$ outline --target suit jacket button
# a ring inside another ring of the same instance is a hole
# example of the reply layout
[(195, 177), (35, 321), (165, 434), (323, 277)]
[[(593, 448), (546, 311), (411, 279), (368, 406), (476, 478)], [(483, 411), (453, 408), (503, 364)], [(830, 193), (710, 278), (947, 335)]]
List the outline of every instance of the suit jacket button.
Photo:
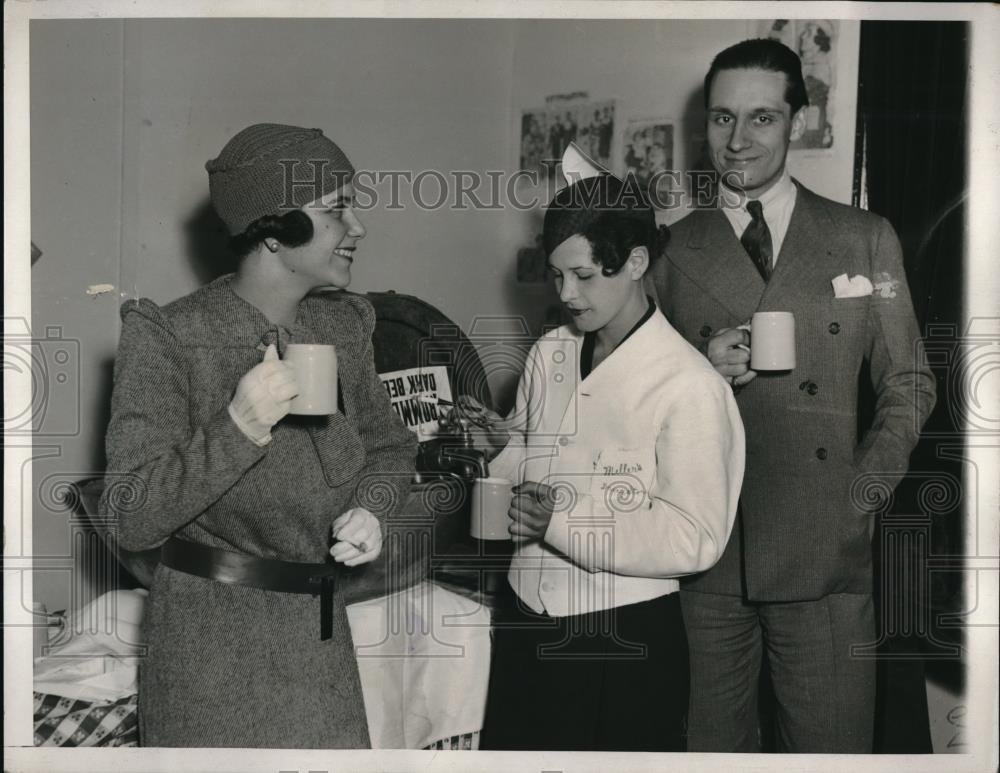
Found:
[(709, 338), (712, 333), (712, 329), (709, 325), (705, 325), (700, 329), (699, 333), (702, 338)]
[(824, 448), (818, 448), (815, 453), (817, 459), (821, 460), (825, 460), (827, 457), (827, 450)]
[(813, 396), (817, 394), (818, 390), (818, 385), (811, 381), (806, 388), (809, 395)]
[(828, 329), (830, 333), (835, 335), (840, 332), (840, 326), (838, 322), (833, 322), (829, 325)]

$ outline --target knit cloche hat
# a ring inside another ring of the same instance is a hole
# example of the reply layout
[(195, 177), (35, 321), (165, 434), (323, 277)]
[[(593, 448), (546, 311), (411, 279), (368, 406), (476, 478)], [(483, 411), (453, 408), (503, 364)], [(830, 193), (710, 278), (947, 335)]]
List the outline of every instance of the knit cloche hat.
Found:
[(211, 202), (231, 235), (240, 234), (253, 222), (263, 216), (281, 214), (296, 209), (340, 188), (352, 180), (355, 169), (343, 151), (320, 130), (280, 124), (262, 123), (247, 127), (231, 138), (218, 156), (204, 164), (208, 172)]

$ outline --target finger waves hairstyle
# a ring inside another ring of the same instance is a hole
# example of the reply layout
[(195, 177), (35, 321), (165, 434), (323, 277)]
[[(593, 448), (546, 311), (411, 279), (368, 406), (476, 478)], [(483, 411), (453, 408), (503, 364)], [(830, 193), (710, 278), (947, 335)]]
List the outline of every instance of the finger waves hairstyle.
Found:
[(657, 226), (652, 206), (637, 180), (631, 175), (623, 181), (607, 173), (577, 181), (558, 192), (546, 210), (543, 227), (543, 245), (547, 258), (565, 240), (575, 235), (583, 236), (591, 245), (593, 259), (601, 268), (603, 276), (612, 276), (619, 272), (633, 249), (640, 246), (647, 248), (651, 264), (663, 254), (669, 240), (669, 229), (664, 225)]

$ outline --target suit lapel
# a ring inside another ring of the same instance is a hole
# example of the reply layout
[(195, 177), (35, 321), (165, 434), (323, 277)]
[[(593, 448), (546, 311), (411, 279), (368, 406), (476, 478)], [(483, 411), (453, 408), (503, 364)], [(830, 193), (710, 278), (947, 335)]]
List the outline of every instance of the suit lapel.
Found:
[(668, 251), (668, 259), (709, 295), (728, 309), (738, 319), (747, 320), (759, 304), (765, 289), (765, 283), (737, 238), (729, 221), (719, 208), (697, 210), (689, 216), (695, 219), (684, 249)]
[(775, 268), (760, 301), (760, 309), (766, 309), (781, 297), (800, 288), (814, 286), (816, 274), (828, 274), (831, 266), (836, 264), (836, 257), (843, 249), (834, 225), (821, 199), (796, 181), (797, 195), (791, 219)]

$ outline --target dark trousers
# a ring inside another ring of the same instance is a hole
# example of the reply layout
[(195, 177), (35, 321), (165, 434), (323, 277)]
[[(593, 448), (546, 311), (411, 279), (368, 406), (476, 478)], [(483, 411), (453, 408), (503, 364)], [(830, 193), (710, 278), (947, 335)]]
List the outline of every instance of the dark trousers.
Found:
[(677, 592), (653, 600), (594, 613), (556, 618), (515, 607), (494, 614), (494, 652), (484, 726), (480, 740), (481, 749), (584, 751), (684, 751), (684, 723), (689, 691), (688, 651)]
[(851, 645), (869, 645), (875, 641), (874, 613), (871, 595), (833, 594), (814, 601), (779, 603), (750, 603), (736, 596), (684, 591), (680, 592), (685, 624), (691, 650), (691, 698), (689, 714), (688, 750), (704, 752), (759, 752), (757, 700), (760, 670), (764, 648), (776, 705), (775, 724), (777, 751), (797, 753), (872, 753), (875, 697), (875, 659), (851, 655)]

